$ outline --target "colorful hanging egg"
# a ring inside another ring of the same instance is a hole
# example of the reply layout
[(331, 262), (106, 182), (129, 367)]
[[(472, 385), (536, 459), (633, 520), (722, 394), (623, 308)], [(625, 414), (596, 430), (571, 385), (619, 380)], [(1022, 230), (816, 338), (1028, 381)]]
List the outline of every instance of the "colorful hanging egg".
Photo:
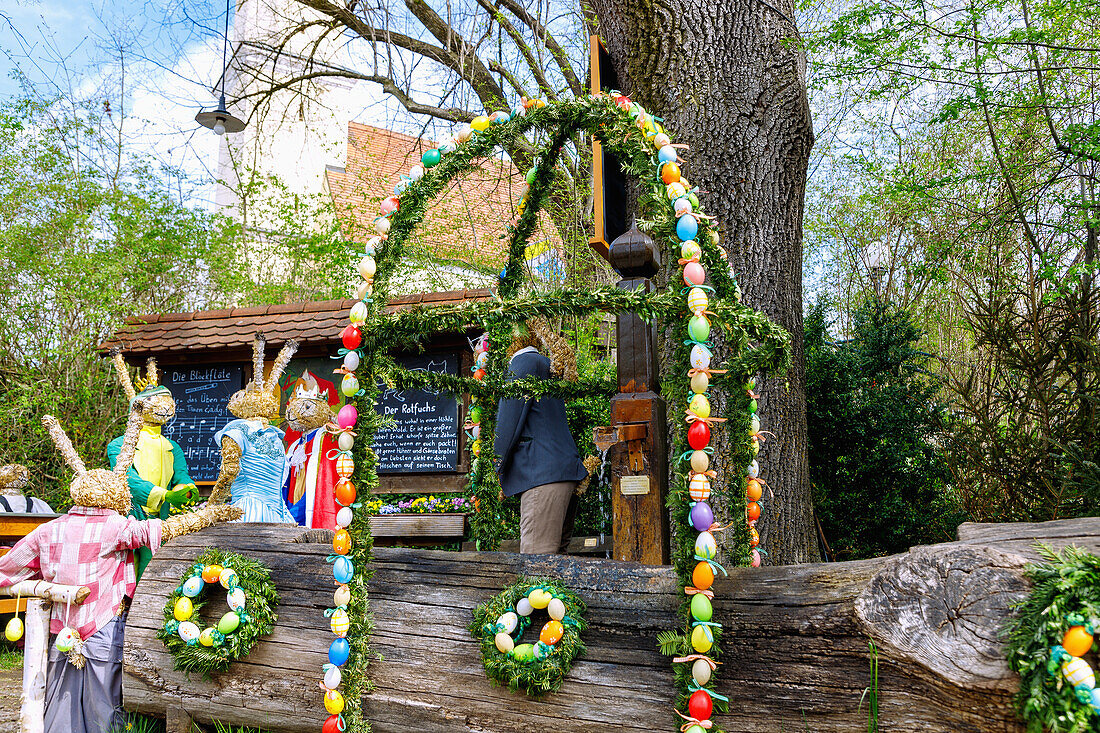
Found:
[(350, 645), (346, 638), (340, 637), (332, 641), (328, 653), (329, 662), (334, 665), (340, 666), (346, 663), (350, 655)]
[(228, 611), (222, 616), (217, 625), (217, 629), (220, 633), (228, 635), (237, 629), (240, 624), (240, 617), (235, 611)]
[(687, 195), (687, 190), (681, 182), (677, 181), (666, 186), (666, 194), (668, 199), (672, 200)]
[(239, 587), (234, 587), (234, 589), (227, 594), (227, 604), (230, 609), (237, 612), (244, 610), (247, 600), (244, 590)]
[(710, 441), (710, 428), (705, 422), (699, 421), (693, 423), (689, 428), (687, 434), (689, 445), (695, 450), (701, 450), (707, 447)]
[(516, 613), (510, 611), (504, 613), (497, 619), (496, 624), (501, 627), (505, 634), (512, 634), (518, 626), (519, 620)]
[(177, 599), (173, 607), (173, 616), (178, 621), (185, 621), (191, 617), (193, 613), (193, 604), (190, 598), (185, 596)]
[(343, 368), (349, 371), (355, 371), (360, 366), (360, 358), (357, 352), (353, 351), (348, 351), (343, 358)]
[(425, 170), (423, 166), (419, 164), (415, 164), (410, 167), (409, 174), (409, 178), (414, 181), (421, 179), (425, 175)]
[(519, 616), (530, 616), (534, 609), (527, 597), (520, 599), (516, 604), (516, 610)]
[(713, 615), (713, 609), (711, 601), (704, 594), (695, 594), (692, 598), (690, 605), (690, 610), (693, 618), (699, 621), (710, 621)]
[(338, 527), (345, 528), (349, 526), (353, 520), (353, 513), (351, 508), (347, 506), (343, 506), (338, 510), (336, 518), (336, 523)]
[(653, 145), (659, 150), (664, 147), (670, 144), (670, 139), (668, 135), (662, 132), (655, 135), (652, 141)]
[(340, 584), (334, 593), (334, 607), (346, 607), (350, 602), (351, 598), (351, 594), (349, 586), (345, 584)]
[(1090, 705), (1093, 711), (1098, 715), (1100, 715), (1100, 688), (1093, 688), (1090, 692)]
[(346, 397), (352, 397), (356, 395), (361, 387), (358, 378), (353, 374), (345, 374), (342, 379), (340, 389), (342, 394)]
[(214, 644), (214, 634), (216, 630), (212, 627), (205, 627), (200, 633), (198, 640), (200, 645), (207, 647), (212, 647)]
[(5, 627), (5, 638), (10, 642), (15, 642), (22, 638), (24, 631), (24, 626), (22, 620), (17, 616), (15, 616), (9, 620)]
[(332, 715), (323, 723), (322, 733), (343, 733), (344, 724), (341, 716), (336, 715)]
[(702, 254), (698, 244), (694, 240), (681, 243), (680, 248), (681, 259), (686, 260), (693, 260), (698, 261)]
[(400, 200), (394, 195), (383, 200), (380, 205), (380, 210), (383, 215), (389, 215), (399, 210)]
[(439, 163), (441, 159), (441, 152), (437, 149), (429, 149), (422, 154), (421, 161), (423, 165), (427, 168), (433, 167)]
[(709, 529), (714, 523), (714, 517), (712, 508), (705, 502), (696, 502), (690, 511), (690, 520), (692, 525), (696, 530), (701, 532)]
[(659, 149), (657, 155), (660, 162), (665, 163), (677, 161), (677, 152), (675, 148), (668, 144), (667, 144)]
[(709, 401), (704, 394), (694, 394), (689, 404), (689, 408), (690, 412), (702, 418), (706, 418), (710, 417), (711, 409)]
[(761, 506), (756, 502), (748, 502), (746, 506), (746, 514), (748, 522), (754, 522), (758, 520), (761, 514)]
[(705, 690), (696, 690), (690, 696), (688, 702), (688, 713), (690, 717), (700, 721), (705, 721), (710, 719), (713, 709), (713, 704), (710, 694)]
[(346, 479), (354, 473), (354, 460), (351, 455), (345, 453), (341, 453), (337, 456), (336, 465), (336, 471), (339, 476)]
[(758, 461), (754, 460), (746, 467), (746, 475), (751, 478), (756, 478), (759, 473), (759, 465)]
[(537, 588), (530, 591), (527, 598), (533, 609), (545, 609), (553, 597), (548, 591)]
[(760, 544), (760, 540), (759, 533), (753, 525), (748, 528), (749, 542), (749, 546), (755, 548)]
[(338, 666), (326, 665), (322, 684), (329, 690), (334, 690), (339, 687), (342, 681), (342, 673)]
[(689, 482), (689, 495), (692, 501), (697, 502), (705, 501), (710, 497), (711, 491), (711, 486), (709, 480), (705, 475), (697, 473), (692, 476)]
[(699, 314), (689, 317), (688, 328), (689, 339), (698, 342), (704, 342), (709, 338), (710, 330), (710, 321), (705, 315)]
[(710, 531), (703, 531), (697, 536), (694, 548), (696, 556), (706, 559), (714, 559), (717, 555), (718, 549), (716, 539)]
[(498, 651), (504, 654), (508, 654), (512, 652), (515, 646), (513, 638), (508, 633), (502, 632), (498, 632), (494, 637), (494, 645)]
[(700, 263), (692, 261), (684, 265), (683, 274), (683, 280), (686, 286), (696, 286), (704, 284), (705, 280), (705, 271)]
[(350, 324), (341, 331), (341, 340), (344, 347), (348, 349), (357, 349), (362, 343), (362, 336), (359, 328), (354, 324)]
[(354, 438), (350, 432), (341, 432), (337, 439), (337, 445), (339, 450), (344, 451), (350, 451), (354, 444)]
[(753, 549), (751, 555), (751, 567), (757, 568), (761, 567), (762, 564), (760, 552), (757, 549)]
[[(707, 730), (701, 726), (697, 724), (688, 727), (684, 733), (707, 733)], [(322, 733), (327, 733), (326, 731)]]
[(351, 560), (345, 556), (338, 556), (333, 563), (333, 571), (334, 579), (339, 583), (348, 583), (354, 576), (354, 566)]
[(565, 618), (566, 612), (566, 608), (564, 602), (558, 598), (552, 598), (547, 607), (547, 611), (550, 618), (560, 622)]
[(708, 562), (699, 562), (693, 570), (692, 579), (693, 586), (701, 590), (706, 590), (712, 586), (714, 579), (714, 572)]
[(700, 450), (696, 450), (691, 453), (690, 462), (691, 470), (696, 473), (702, 473), (708, 470), (710, 461), (709, 456), (705, 451)]
[(754, 414), (750, 421), (750, 427), (749, 434), (754, 436), (758, 434), (761, 429), (761, 425), (759, 420)]
[(221, 565), (207, 565), (203, 567), (201, 574), (202, 579), (207, 583), (217, 583), (220, 577), (220, 575), (223, 569)]
[(708, 369), (711, 363), (712, 355), (709, 349), (705, 345), (696, 344), (691, 349), (689, 359), (691, 366), (696, 369)]
[(712, 674), (712, 670), (710, 664), (704, 659), (696, 659), (692, 667), (692, 676), (697, 685), (702, 686), (706, 685), (710, 681)]
[(1076, 656), (1063, 662), (1061, 668), (1062, 672), (1066, 679), (1070, 682), (1071, 686), (1076, 687), (1083, 684), (1090, 689), (1095, 688), (1095, 675), (1089, 664)]
[(521, 662), (529, 662), (534, 660), (534, 644), (526, 643), (524, 644), (520, 644), (515, 646), (512, 653), (514, 660)]
[(684, 197), (673, 200), (673, 209), (674, 215), (678, 218), (684, 215), (692, 212), (692, 207), (690, 202), (687, 198)]
[(349, 404), (343, 406), (339, 411), (337, 417), (337, 422), (339, 427), (346, 430), (354, 427), (357, 421), (357, 410), (354, 405)]
[(391, 228), (391, 223), (389, 219), (384, 217), (376, 217), (373, 222), (375, 232), (380, 235), (387, 235)]
[(325, 710), (332, 715), (338, 715), (344, 710), (345, 702), (342, 693), (336, 690), (329, 690), (325, 692), (324, 701)]
[(666, 184), (670, 184), (679, 181), (681, 177), (680, 167), (674, 161), (667, 161), (661, 167), (661, 179)]
[(1076, 657), (1082, 657), (1091, 649), (1093, 642), (1093, 637), (1084, 626), (1073, 626), (1068, 629), (1063, 636), (1062, 645), (1069, 654)]
[(488, 365), (489, 355), (488, 357), (488, 352), (483, 351), (478, 353), (475, 359), (475, 364), (478, 368), (485, 369)]
[(709, 304), (709, 300), (705, 291), (697, 287), (692, 287), (687, 296), (687, 304), (689, 309), (694, 313), (699, 313), (705, 310)]
[(480, 115), (474, 118), (470, 123), (471, 128), (479, 132), (484, 132), (491, 125), (491, 121), (488, 116)]
[(540, 632), (539, 640), (543, 643), (551, 646), (555, 644), (562, 638), (563, 632), (563, 626), (561, 622), (556, 620), (551, 619), (545, 623)]
[(676, 226), (676, 231), (677, 235), (681, 241), (694, 240), (699, 230), (698, 221), (694, 214), (686, 214), (678, 218)]
[(746, 499), (751, 502), (755, 502), (760, 500), (762, 496), (762, 484), (756, 479), (749, 479), (746, 484)]
[[(348, 478), (344, 477), (338, 482), (334, 488), (334, 492), (337, 502), (345, 508), (349, 508), (355, 501), (357, 493), (354, 485)], [(338, 474), (340, 468), (338, 464)], [(347, 474), (350, 475), (350, 469)]]
[[(184, 641), (188, 643), (196, 642), (201, 632), (197, 625), (190, 621), (183, 621), (178, 627), (177, 632), (180, 638)], [(67, 650), (62, 650), (59, 646), (59, 651), (69, 651)]]
[(345, 637), (350, 629), (350, 619), (347, 613), (344, 609), (338, 608), (332, 612), (330, 619), (330, 629), (333, 634), (339, 637)]
[(709, 387), (709, 376), (704, 372), (700, 372), (693, 375), (690, 379), (690, 388), (693, 393), (700, 394), (705, 393)]
[(205, 584), (201, 576), (192, 576), (183, 583), (181, 591), (184, 596), (191, 598), (198, 596), (202, 591)]
[[(373, 257), (365, 256), (360, 261), (358, 265), (358, 271), (361, 277), (365, 280), (372, 280), (376, 273), (377, 267), (376, 262)], [(360, 322), (366, 318), (356, 321)], [(354, 323), (357, 319), (352, 319)]]
[(333, 550), (336, 555), (346, 555), (350, 552), (351, 546), (351, 538), (349, 532), (345, 529), (340, 529), (335, 532), (333, 539)]
[(694, 650), (703, 655), (713, 647), (713, 633), (708, 626), (696, 626), (693, 630), (691, 636), (691, 643)]

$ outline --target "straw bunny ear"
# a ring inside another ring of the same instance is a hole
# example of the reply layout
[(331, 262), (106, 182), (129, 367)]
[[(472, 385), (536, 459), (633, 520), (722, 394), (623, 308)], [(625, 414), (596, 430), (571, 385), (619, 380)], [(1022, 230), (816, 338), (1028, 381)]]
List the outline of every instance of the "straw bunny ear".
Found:
[(264, 383), (264, 355), (266, 343), (266, 338), (262, 332), (255, 335), (253, 345), (253, 375), (252, 380), (258, 388), (262, 388)]
[(117, 346), (110, 351), (110, 355), (113, 363), (120, 383), (126, 395), (128, 400), (132, 400), (136, 394), (128, 369), (122, 356), (122, 348)]
[(144, 406), (143, 400), (134, 401), (128, 420), (122, 446), (113, 471), (117, 474), (125, 474), (131, 466), (134, 460), (139, 432), (143, 422), (142, 414)]
[(146, 370), (146, 378), (145, 382), (146, 388), (160, 385), (159, 384), (159, 374), (155, 357), (149, 357), (147, 361)]
[(42, 418), (42, 423), (47, 430), (53, 442), (58, 449), (66, 463), (78, 475), (86, 473), (85, 465), (77, 453), (71, 441), (54, 416), (45, 414)]
[(291, 339), (283, 346), (274, 362), (271, 372), (265, 381), (265, 383), (273, 388), (278, 385), (279, 381), (289, 362), (298, 349), (298, 341)]

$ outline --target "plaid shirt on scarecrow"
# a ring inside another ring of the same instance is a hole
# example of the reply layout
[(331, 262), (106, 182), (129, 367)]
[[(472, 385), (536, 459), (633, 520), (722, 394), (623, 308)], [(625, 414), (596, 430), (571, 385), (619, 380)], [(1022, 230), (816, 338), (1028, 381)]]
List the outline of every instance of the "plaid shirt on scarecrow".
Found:
[(118, 614), (123, 598), (132, 595), (137, 584), (133, 550), (144, 545), (156, 553), (161, 543), (161, 523), (159, 519), (139, 520), (121, 515), (113, 509), (73, 506), (67, 514), (38, 527), (16, 544), (0, 561), (0, 588), (25, 580), (40, 579), (59, 584), (90, 587), (90, 593), (82, 604), (72, 605), (66, 614), (67, 604), (54, 604), (51, 620), (51, 633), (57, 633), (67, 626), (77, 630), (83, 639), (87, 639)]

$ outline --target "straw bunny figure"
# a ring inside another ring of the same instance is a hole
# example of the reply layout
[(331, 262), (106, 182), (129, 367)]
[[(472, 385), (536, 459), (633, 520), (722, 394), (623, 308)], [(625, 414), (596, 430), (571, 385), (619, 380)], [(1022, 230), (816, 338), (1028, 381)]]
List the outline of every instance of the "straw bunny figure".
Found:
[(133, 460), (142, 420), (142, 403), (138, 400), (132, 409), (115, 469), (87, 469), (55, 417), (46, 415), (41, 420), (74, 475), (69, 489), (74, 504), (68, 513), (36, 528), (0, 559), (0, 588), (25, 580), (40, 579), (64, 585), (87, 586), (91, 591), (77, 607), (54, 605), (50, 632), (74, 643), (67, 655), (52, 645), (47, 666), (45, 733), (98, 733), (125, 725), (121, 709), (122, 644), (126, 609), (136, 586), (134, 551), (141, 546), (156, 551), (166, 540), (241, 516), (239, 510), (222, 505), (209, 506), (197, 511), (160, 519), (139, 520), (128, 516), (132, 499), (125, 475)]
[(0, 467), (0, 512), (33, 513), (53, 513), (53, 509), (44, 501), (36, 497), (23, 495), (23, 490), (29, 485), (29, 471), (25, 466), (18, 464), (9, 464)]
[(253, 378), (243, 389), (238, 391), (229, 399), (228, 409), (237, 419), (227, 424), (213, 436), (221, 448), (222, 462), (219, 476), (210, 496), (211, 503), (226, 502), (244, 510), (243, 522), (296, 523), (283, 498), (283, 488), (287, 478), (288, 468), (283, 440), (284, 432), (271, 424), (279, 420), (280, 400), (278, 389), (279, 380), (297, 349), (297, 341), (288, 341), (280, 351), (266, 379), (264, 375), (265, 338), (262, 333), (256, 335), (253, 344)]
[[(147, 361), (146, 376), (138, 379), (136, 389), (119, 348), (111, 350), (111, 357), (120, 383), (132, 406), (138, 399), (143, 403), (142, 420), (133, 464), (126, 474), (133, 505), (130, 515), (138, 519), (159, 516), (162, 520), (169, 516), (172, 507), (178, 507), (199, 498), (198, 490), (189, 475), (185, 454), (177, 443), (162, 435), (162, 427), (175, 416), (175, 403), (170, 391), (160, 383), (155, 359), (151, 358)], [(107, 446), (107, 456), (113, 468), (116, 464), (123, 445), (124, 436), (118, 436)], [(146, 548), (137, 550), (137, 577), (139, 581), (152, 555)]]
[(295, 385), (292, 395), (286, 406), (286, 418), (290, 428), (302, 435), (287, 447), (289, 473), (286, 484), (286, 502), (299, 525), (313, 528), (334, 529), (337, 509), (335, 498), (335, 486), (338, 480), (336, 468), (336, 453), (339, 448), (335, 431), (326, 429), (334, 420), (335, 415), (329, 403), (329, 394), (308, 371)]

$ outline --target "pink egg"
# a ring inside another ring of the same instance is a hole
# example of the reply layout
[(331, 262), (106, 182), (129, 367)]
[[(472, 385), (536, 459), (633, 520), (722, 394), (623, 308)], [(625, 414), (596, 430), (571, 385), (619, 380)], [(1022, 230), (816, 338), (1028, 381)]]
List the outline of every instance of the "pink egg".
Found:
[(761, 566), (761, 557), (759, 551), (755, 549), (753, 549), (751, 557), (751, 567), (757, 568)]
[(683, 275), (685, 283), (690, 286), (695, 286), (702, 285), (705, 280), (705, 271), (701, 264), (697, 262), (689, 262), (684, 266)]
[(380, 209), (383, 215), (388, 215), (398, 210), (399, 206), (399, 201), (397, 197), (392, 196), (385, 199), (381, 202)]
[(346, 430), (354, 427), (357, 421), (357, 409), (352, 405), (348, 404), (341, 408), (337, 417), (337, 422), (339, 427)]

